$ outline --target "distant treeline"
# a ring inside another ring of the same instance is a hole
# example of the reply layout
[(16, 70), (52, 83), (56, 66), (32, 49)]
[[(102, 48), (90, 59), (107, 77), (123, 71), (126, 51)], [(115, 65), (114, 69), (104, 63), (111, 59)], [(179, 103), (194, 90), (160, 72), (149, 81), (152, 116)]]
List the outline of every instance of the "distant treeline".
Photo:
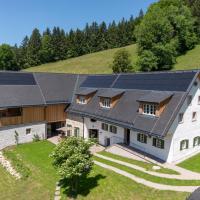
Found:
[(86, 54), (104, 50), (112, 48), (121, 47), (131, 44), (136, 43), (136, 38), (134, 34), (135, 27), (139, 24), (143, 17), (143, 11), (141, 10), (138, 17), (134, 18), (132, 15), (128, 20), (123, 19), (117, 23), (114, 20), (111, 24), (93, 22), (92, 24), (86, 24), (85, 28), (82, 30), (79, 29), (66, 32), (59, 27), (55, 27), (51, 30), (48, 28), (41, 34), (38, 29), (34, 29), (30, 37), (26, 36), (25, 37), (19, 46), (16, 45), (12, 47), (6, 44), (2, 44), (0, 47), (0, 70), (19, 70), (30, 67), (46, 63), (51, 62), (62, 60), (69, 58), (80, 56)]

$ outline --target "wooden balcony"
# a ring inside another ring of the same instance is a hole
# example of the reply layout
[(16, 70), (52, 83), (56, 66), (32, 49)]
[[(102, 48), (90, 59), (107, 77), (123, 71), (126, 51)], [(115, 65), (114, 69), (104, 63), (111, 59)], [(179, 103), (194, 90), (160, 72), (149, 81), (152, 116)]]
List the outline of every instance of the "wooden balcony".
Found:
[(22, 124), (22, 116), (17, 116), (13, 117), (6, 117), (0, 118), (0, 127), (12, 125), (15, 125)]

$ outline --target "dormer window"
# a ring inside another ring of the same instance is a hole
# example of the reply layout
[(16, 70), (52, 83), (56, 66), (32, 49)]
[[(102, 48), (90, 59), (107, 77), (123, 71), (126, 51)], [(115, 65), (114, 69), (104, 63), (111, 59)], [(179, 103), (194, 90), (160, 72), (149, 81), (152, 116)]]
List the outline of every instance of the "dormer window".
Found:
[(150, 104), (146, 103), (144, 104), (143, 105), (143, 114), (145, 114), (155, 116), (156, 114), (156, 105), (154, 104)]
[(86, 104), (86, 97), (84, 96), (79, 96), (79, 104)]
[(82, 104), (83, 105), (88, 103), (92, 98), (96, 92), (97, 91), (96, 89), (88, 88), (83, 88), (81, 89), (76, 93), (77, 97), (76, 101), (78, 104)]
[(110, 108), (111, 106), (111, 99), (109, 98), (103, 98), (102, 101), (102, 107), (106, 108)]

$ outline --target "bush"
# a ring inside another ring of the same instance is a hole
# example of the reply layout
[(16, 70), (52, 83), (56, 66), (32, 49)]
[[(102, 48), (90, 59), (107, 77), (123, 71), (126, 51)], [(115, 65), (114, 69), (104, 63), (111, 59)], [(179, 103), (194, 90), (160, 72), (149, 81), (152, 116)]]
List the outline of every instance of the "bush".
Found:
[(38, 134), (34, 134), (33, 137), (33, 141), (36, 142), (40, 141), (40, 138)]

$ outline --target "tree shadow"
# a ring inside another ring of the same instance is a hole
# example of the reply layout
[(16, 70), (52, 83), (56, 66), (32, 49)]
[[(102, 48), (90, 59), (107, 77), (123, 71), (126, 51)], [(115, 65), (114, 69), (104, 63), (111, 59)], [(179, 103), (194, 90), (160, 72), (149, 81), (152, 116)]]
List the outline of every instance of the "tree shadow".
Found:
[(89, 177), (84, 177), (79, 181), (77, 193), (73, 194), (70, 189), (69, 182), (65, 179), (66, 180), (61, 180), (60, 183), (61, 188), (65, 190), (64, 191), (63, 193), (68, 197), (71, 198), (76, 199), (78, 195), (85, 196), (87, 196), (93, 188), (97, 187), (99, 184), (98, 185), (99, 180), (104, 179), (107, 177), (100, 174), (95, 175), (97, 176)]

